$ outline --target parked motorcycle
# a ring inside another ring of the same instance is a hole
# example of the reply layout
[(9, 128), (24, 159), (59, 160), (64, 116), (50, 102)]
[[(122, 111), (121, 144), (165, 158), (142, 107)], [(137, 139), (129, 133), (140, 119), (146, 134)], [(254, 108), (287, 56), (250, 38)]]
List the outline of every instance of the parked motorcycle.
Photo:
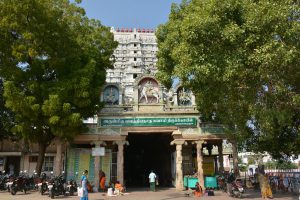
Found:
[(32, 176), (27, 175), (29, 174), (24, 174), (24, 176), (27, 180), (27, 188), (28, 190), (32, 190), (36, 191), (38, 190), (38, 186), (37, 185), (39, 177), (38, 178), (37, 173), (34, 172), (32, 175)]
[(13, 182), (16, 177), (13, 175), (8, 175), (8, 178), (6, 182), (6, 187), (8, 192), (10, 193), (10, 187), (13, 183)]
[(75, 180), (71, 179), (70, 181), (69, 179), (66, 189), (66, 193), (70, 195), (70, 196), (74, 195), (75, 192), (77, 192), (77, 184)]
[(14, 195), (18, 192), (16, 191), (23, 191), (26, 195), (26, 191), (27, 193), (29, 186), (28, 188), (29, 183), (28, 182), (28, 178), (27, 178), (22, 174), (19, 175), (19, 176), (15, 178), (7, 184), (9, 185), (11, 194)]
[(243, 187), (242, 180), (240, 179), (236, 179), (233, 183), (232, 181), (231, 194), (230, 192), (231, 196), (239, 198), (242, 198), (242, 194), (244, 193), (244, 189)]
[(38, 190), (42, 196), (45, 192), (49, 191), (48, 190), (48, 184), (47, 177), (45, 173), (42, 173), (40, 177), (39, 182), (37, 185), (38, 186)]
[(0, 177), (0, 190), (7, 190), (8, 188), (8, 183), (7, 185), (9, 178), (9, 176), (5, 174), (5, 170)]
[(66, 196), (66, 191), (65, 186), (66, 182), (64, 177), (62, 176), (64, 175), (59, 175), (61, 176), (53, 177), (48, 183), (49, 196), (50, 196), (53, 200), (55, 195), (56, 196), (62, 195)]

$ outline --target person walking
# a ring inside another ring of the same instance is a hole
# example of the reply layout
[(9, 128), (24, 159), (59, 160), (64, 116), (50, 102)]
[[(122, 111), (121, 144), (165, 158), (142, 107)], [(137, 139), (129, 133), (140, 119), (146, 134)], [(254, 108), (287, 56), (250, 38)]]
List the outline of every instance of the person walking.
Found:
[(156, 175), (153, 171), (152, 169), (151, 172), (149, 175), (150, 190), (151, 191), (155, 191), (156, 177)]
[(83, 196), (79, 198), (81, 199), (79, 200), (88, 200), (88, 186), (87, 188), (88, 179), (87, 181), (88, 170), (85, 170), (83, 173), (82, 177), (81, 178), (81, 185), (83, 189)]

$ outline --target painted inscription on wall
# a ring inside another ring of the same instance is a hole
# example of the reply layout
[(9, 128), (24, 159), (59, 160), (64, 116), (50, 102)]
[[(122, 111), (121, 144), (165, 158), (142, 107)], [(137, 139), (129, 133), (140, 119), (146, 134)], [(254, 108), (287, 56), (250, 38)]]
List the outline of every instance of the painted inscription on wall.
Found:
[(140, 126), (138, 127), (144, 126), (148, 127), (149, 126), (197, 126), (197, 119), (195, 118), (108, 118), (106, 119), (100, 119), (99, 122), (99, 126), (113, 126), (124, 127), (128, 127), (132, 126), (135, 127)]

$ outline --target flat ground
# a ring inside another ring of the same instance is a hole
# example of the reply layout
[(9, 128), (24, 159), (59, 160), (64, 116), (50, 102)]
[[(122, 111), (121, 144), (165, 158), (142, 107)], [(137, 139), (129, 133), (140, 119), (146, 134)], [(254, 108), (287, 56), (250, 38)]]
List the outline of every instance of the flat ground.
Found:
[[(159, 190), (155, 192), (151, 192), (146, 188), (137, 188), (139, 189), (129, 188), (128, 193), (122, 196), (109, 197), (104, 193), (89, 193), (89, 200), (105, 200), (109, 199), (114, 200), (112, 199), (123, 200), (179, 200), (196, 199), (219, 200), (230, 200), (234, 198), (228, 196), (227, 194), (220, 191), (216, 191), (214, 196), (208, 196), (197, 198), (193, 197), (188, 197), (185, 195), (186, 191), (178, 191), (173, 188), (159, 188)], [(37, 192), (31, 192), (28, 194), (24, 194), (23, 192), (19, 192), (14, 196), (7, 192), (0, 191), (0, 200), (51, 200), (46, 194), (42, 196)], [(294, 195), (290, 193), (274, 193), (274, 199), (289, 200), (299, 200), (299, 196)], [(249, 188), (245, 193), (243, 199), (247, 199), (252, 200), (262, 199), (260, 195), (259, 191), (255, 191)], [(78, 200), (80, 198), (76, 196), (68, 196), (66, 197), (62, 196), (58, 196), (54, 199)]]

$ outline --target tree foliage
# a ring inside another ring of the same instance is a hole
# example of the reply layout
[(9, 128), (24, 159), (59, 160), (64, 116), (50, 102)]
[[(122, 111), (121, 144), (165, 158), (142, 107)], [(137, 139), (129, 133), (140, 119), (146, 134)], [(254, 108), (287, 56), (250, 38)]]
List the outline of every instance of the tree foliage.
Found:
[(298, 169), (298, 165), (289, 161), (285, 161), (284, 160), (280, 161), (269, 161), (264, 164), (265, 166), (265, 168), (270, 169)]
[(0, 140), (6, 139), (12, 136), (10, 129), (13, 127), (13, 119), (14, 121), (13, 115), (11, 111), (5, 107), (5, 101), (3, 95), (4, 88), (3, 83), (3, 81), (0, 77)]
[(158, 77), (165, 85), (170, 86), (172, 78), (177, 77), (181, 80), (184, 86), (190, 88), (196, 96), (196, 102), (201, 113), (207, 120), (214, 114), (219, 122), (227, 125), (235, 137), (243, 147), (256, 152), (268, 152), (276, 158), (298, 155), (300, 151), (299, 119), (300, 97), (300, 25), (299, 20), (300, 8), (299, 4), (292, 0), (205, 0), (185, 1), (178, 6), (174, 4), (171, 9), (168, 22), (160, 26), (156, 34), (158, 41)]
[(0, 4), (0, 74), (5, 79), (4, 95), (6, 99), (6, 107), (14, 111), (16, 123), (12, 130), (26, 140), (38, 143), (40, 147), (37, 169), (39, 173), (42, 166), (45, 149), (55, 136), (64, 139), (72, 139), (74, 135), (80, 132), (82, 127), (82, 119), (91, 116), (96, 112), (99, 105), (99, 91), (105, 80), (105, 69), (112, 66), (110, 59), (112, 53), (117, 44), (113, 41), (113, 37), (108, 28), (103, 26), (99, 21), (88, 19), (83, 9), (67, 0), (21, 0), (2, 0)]

